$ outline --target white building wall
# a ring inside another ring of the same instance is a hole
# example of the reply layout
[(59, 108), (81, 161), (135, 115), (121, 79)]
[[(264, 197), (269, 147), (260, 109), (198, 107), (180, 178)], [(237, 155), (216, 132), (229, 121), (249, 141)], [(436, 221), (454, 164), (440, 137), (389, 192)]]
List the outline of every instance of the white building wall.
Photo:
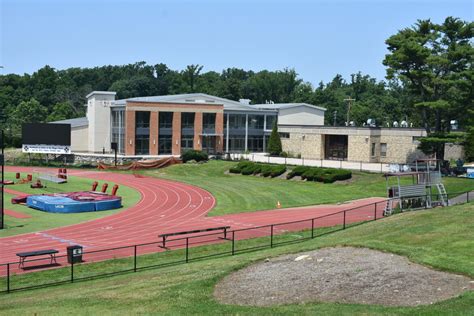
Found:
[(88, 150), (88, 139), (89, 135), (88, 126), (82, 126), (80, 127), (76, 127), (71, 129), (71, 149), (73, 153), (78, 152), (87, 152)]
[(309, 126), (313, 126), (324, 125), (324, 111), (319, 109), (306, 106), (299, 106), (279, 110), (278, 121), (278, 125), (288, 125)]
[(110, 107), (115, 99), (116, 92), (99, 91), (95, 91), (87, 95), (87, 116), (89, 124), (88, 133), (88, 152), (102, 152), (104, 148), (106, 152), (110, 152), (111, 134), (111, 111)]

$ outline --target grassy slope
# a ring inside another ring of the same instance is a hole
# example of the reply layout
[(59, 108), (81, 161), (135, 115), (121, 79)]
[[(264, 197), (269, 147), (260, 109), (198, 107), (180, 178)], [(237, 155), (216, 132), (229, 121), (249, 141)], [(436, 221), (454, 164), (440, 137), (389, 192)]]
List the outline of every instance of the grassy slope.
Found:
[[(23, 205), (13, 205), (10, 201), (13, 196), (9, 194), (5, 194), (5, 208), (11, 210), (20, 212), (31, 216), (31, 218), (25, 219), (20, 219), (8, 216), (4, 216), (7, 229), (0, 231), (0, 237), (15, 235), (23, 233), (38, 231), (61, 226), (69, 225), (85, 221), (99, 218), (116, 213), (136, 204), (140, 199), (140, 193), (132, 188), (124, 186), (120, 186), (118, 193), (122, 198), (123, 208), (114, 210), (86, 213), (64, 214), (58, 214), (43, 212), (29, 208)], [(29, 184), (18, 184), (6, 187), (13, 190), (33, 194), (68, 192), (90, 190), (93, 180), (70, 176), (67, 184), (58, 184), (47, 182), (47, 188), (43, 189), (31, 189)], [(6, 173), (6, 180), (14, 180), (14, 173)], [(109, 192), (114, 184), (109, 182)]]
[(471, 315), (474, 311), (474, 292), (465, 293), (460, 297), (436, 304), (414, 308), (410, 307), (403, 308), (347, 304), (313, 303), (266, 308), (243, 307), (217, 304), (212, 295), (214, 284), (227, 274), (246, 265), (258, 260), (284, 253), (293, 253), (327, 246), (342, 245), (363, 246), (398, 253), (409, 257), (412, 261), (432, 266), (438, 269), (461, 273), (474, 278), (474, 261), (471, 253), (474, 248), (474, 203), (454, 207), (396, 215), (384, 220), (369, 223), (300, 243), (236, 256), (208, 260), (156, 270), (147, 270), (137, 273), (81, 283), (6, 295), (0, 295), (0, 311), (5, 314), (63, 314), (67, 313), (82, 314), (150, 313), (171, 314), (248, 314), (271, 315), (285, 314), (322, 315), (378, 315), (382, 313), (397, 315), (437, 315), (442, 314)]
[[(213, 194), (217, 200), (217, 206), (211, 211), (210, 215), (218, 215), (276, 208), (276, 201), (280, 201), (283, 207), (288, 207), (341, 202), (361, 198), (377, 196), (386, 197), (386, 180), (380, 174), (353, 172), (353, 179), (348, 182), (325, 184), (313, 182), (289, 181), (285, 179), (271, 179), (253, 176), (248, 176), (224, 174), (235, 162), (212, 161), (202, 165), (194, 165), (190, 164), (178, 165), (158, 170), (144, 171), (144, 174), (189, 183), (204, 188)], [(461, 192), (470, 188), (474, 190), (474, 181), (466, 179), (445, 178), (447, 192)], [(412, 181), (407, 178), (403, 181)]]

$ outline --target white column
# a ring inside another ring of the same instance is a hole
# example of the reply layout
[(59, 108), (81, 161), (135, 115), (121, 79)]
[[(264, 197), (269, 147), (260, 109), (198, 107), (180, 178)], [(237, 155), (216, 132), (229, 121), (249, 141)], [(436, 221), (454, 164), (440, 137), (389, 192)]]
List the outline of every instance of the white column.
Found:
[(226, 129), (226, 152), (229, 152), (229, 113), (227, 113), (227, 119), (226, 117), (227, 122)]
[(245, 126), (245, 152), (247, 152), (248, 148), (248, 114), (246, 114), (245, 117), (246, 117)]

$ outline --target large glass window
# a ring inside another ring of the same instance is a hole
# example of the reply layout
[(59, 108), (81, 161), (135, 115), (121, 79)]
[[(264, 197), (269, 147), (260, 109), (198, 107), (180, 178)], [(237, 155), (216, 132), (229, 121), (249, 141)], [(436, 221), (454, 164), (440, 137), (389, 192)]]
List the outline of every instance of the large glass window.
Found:
[(182, 113), (181, 122), (181, 127), (184, 128), (194, 128), (195, 113), (188, 113), (184, 112), (186, 113)]
[(137, 112), (136, 113), (136, 128), (149, 128), (150, 122), (150, 112), (145, 112), (139, 111)]
[(229, 151), (234, 152), (241, 152), (245, 151), (245, 136), (240, 136), (242, 137), (236, 136), (233, 136), (229, 137)]
[(264, 116), (262, 115), (248, 115), (248, 128), (251, 129), (258, 129), (263, 130), (264, 124)]
[(267, 115), (266, 118), (266, 130), (272, 130), (274, 124), (275, 124), (277, 117), (278, 116), (271, 115)]
[(172, 128), (173, 116), (173, 112), (159, 112), (159, 128)]
[(124, 142), (125, 136), (124, 138), (125, 130), (125, 126), (124, 121), (125, 113), (124, 109), (113, 109), (111, 113), (112, 114), (111, 123), (111, 129), (112, 127), (111, 134), (112, 134), (111, 141), (117, 143), (118, 149), (117, 147), (117, 152), (121, 154), (125, 153), (124, 152), (124, 146), (125, 140)]
[(249, 136), (248, 139), (248, 150), (251, 152), (262, 152), (264, 151), (263, 140), (264, 136)]
[(183, 136), (181, 139), (181, 152), (188, 151), (186, 150), (191, 150), (195, 147), (193, 147), (194, 143), (194, 140), (192, 136), (191, 137), (187, 136)]
[(241, 128), (245, 129), (246, 123), (245, 124), (246, 116), (245, 114), (230, 114), (229, 117), (229, 127), (233, 129), (236, 128)]
[(171, 154), (172, 152), (172, 136), (170, 135), (159, 135), (159, 153), (160, 155)]
[(135, 155), (149, 155), (149, 143), (150, 127), (149, 129), (150, 121), (150, 112), (145, 112), (140, 111), (136, 112), (135, 129)]
[(149, 136), (147, 135), (138, 135), (136, 136), (136, 140), (135, 151), (136, 155), (148, 155), (149, 153)]
[(203, 113), (203, 129), (215, 129), (216, 115), (215, 113)]

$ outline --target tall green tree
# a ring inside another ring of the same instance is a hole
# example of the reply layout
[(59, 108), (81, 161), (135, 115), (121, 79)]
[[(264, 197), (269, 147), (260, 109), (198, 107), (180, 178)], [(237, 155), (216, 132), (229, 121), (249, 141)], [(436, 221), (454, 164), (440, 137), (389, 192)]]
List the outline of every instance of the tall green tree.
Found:
[(274, 123), (271, 134), (268, 141), (267, 150), (268, 151), (270, 155), (274, 155), (277, 156), (282, 152), (282, 145), (280, 136), (278, 132), (278, 130), (277, 123)]

